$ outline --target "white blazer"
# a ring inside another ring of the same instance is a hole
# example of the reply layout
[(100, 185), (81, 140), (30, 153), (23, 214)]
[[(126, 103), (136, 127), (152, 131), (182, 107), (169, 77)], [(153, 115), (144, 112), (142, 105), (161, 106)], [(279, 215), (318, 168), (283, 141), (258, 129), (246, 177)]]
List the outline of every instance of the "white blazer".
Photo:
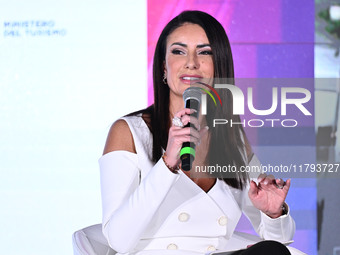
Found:
[[(232, 250), (245, 248), (256, 241), (247, 240), (233, 233), (242, 213), (246, 215), (261, 238), (286, 242), (291, 240), (295, 231), (295, 224), (288, 210), (288, 214), (275, 219), (269, 217), (254, 207), (248, 196), (249, 185), (243, 191), (230, 187), (221, 180), (217, 180), (214, 186), (206, 193), (181, 171), (177, 174), (172, 173), (165, 165), (161, 158), (155, 165), (151, 160), (152, 156), (152, 136), (146, 124), (140, 116), (123, 117), (128, 124), (134, 139), (137, 154), (124, 151), (116, 151), (108, 153), (99, 159), (101, 178), (101, 183), (103, 214), (103, 233), (111, 247), (120, 254), (136, 254), (140, 255), (163, 254), (203, 254), (216, 250)], [(259, 165), (258, 159), (254, 156), (250, 163), (252, 165)]]

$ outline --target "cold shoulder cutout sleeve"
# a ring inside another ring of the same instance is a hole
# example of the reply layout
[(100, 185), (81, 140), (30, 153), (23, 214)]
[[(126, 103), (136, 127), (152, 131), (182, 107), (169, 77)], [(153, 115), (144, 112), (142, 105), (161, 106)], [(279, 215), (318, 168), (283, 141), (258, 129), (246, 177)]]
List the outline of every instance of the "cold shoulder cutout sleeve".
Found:
[(161, 158), (154, 166), (153, 164), (145, 165), (144, 159), (148, 156), (142, 153), (140, 146), (146, 146), (140, 139), (144, 139), (146, 134), (142, 134), (136, 133), (135, 125), (140, 125), (134, 120), (128, 119), (128, 123), (131, 129), (137, 149), (137, 154), (126, 151), (116, 151), (110, 152), (102, 156), (99, 160), (101, 183), (102, 205), (102, 217), (103, 233), (112, 248), (118, 252), (123, 253), (132, 251), (140, 239), (141, 235), (149, 225), (153, 216), (164, 199), (174, 182), (176, 182), (178, 175), (171, 172), (165, 165)]

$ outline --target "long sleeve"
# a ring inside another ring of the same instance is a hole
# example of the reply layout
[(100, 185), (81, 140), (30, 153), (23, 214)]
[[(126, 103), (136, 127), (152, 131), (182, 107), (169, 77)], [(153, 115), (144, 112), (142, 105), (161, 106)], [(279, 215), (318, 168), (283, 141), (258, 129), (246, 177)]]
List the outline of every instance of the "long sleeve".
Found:
[(293, 219), (290, 214), (289, 209), (287, 214), (274, 219), (271, 218), (253, 206), (254, 205), (246, 203), (248, 204), (243, 206), (243, 211), (248, 218), (252, 224), (255, 230), (259, 235), (262, 238), (266, 240), (274, 240), (282, 242), (282, 243), (287, 242), (292, 240), (295, 232), (295, 223)]
[(176, 182), (178, 175), (171, 173), (165, 165), (161, 158), (149, 171), (142, 181), (140, 177), (141, 173), (138, 167), (138, 159), (137, 155), (126, 151), (114, 151), (103, 156), (99, 161), (100, 166), (103, 215), (103, 232), (109, 243), (112, 248), (120, 253), (124, 253), (132, 251), (139, 241), (141, 236), (150, 223), (152, 218), (167, 194), (174, 182)]
[[(287, 204), (288, 211), (286, 215), (283, 215), (275, 219), (271, 218), (253, 206), (253, 205), (248, 195), (249, 185), (243, 192), (243, 197), (242, 208), (244, 213), (248, 218), (251, 222), (255, 230), (259, 235), (262, 238), (266, 240), (274, 240), (282, 242), (286, 242), (291, 241), (295, 233), (295, 222), (291, 216), (290, 211)], [(249, 165), (254, 166), (260, 166), (260, 163), (255, 155), (249, 164)]]

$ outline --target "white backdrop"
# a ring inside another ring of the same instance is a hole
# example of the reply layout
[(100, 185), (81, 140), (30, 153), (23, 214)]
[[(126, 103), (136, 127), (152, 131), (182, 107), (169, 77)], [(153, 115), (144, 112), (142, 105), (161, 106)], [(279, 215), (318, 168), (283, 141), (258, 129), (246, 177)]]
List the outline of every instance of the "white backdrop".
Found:
[(0, 226), (1, 254), (72, 254), (71, 235), (75, 230), (101, 222), (101, 210), (98, 159), (101, 155), (109, 127), (117, 117), (147, 106), (147, 60), (146, 1), (81, 0), (0, 0), (0, 205)]

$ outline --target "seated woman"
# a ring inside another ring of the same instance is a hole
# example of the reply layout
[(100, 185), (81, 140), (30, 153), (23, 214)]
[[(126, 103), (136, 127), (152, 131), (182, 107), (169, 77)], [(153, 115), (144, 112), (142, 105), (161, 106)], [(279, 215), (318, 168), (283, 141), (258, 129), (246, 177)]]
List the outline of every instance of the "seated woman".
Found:
[[(154, 104), (146, 109), (130, 114), (116, 121), (110, 129), (103, 155), (100, 159), (101, 181), (103, 212), (103, 232), (110, 246), (119, 254), (157, 255), (162, 254), (205, 254), (212, 251), (238, 251), (234, 254), (291, 254), (283, 244), (291, 240), (295, 231), (295, 224), (285, 200), (291, 181), (275, 180), (272, 176), (260, 175), (257, 180), (240, 171), (227, 176), (214, 176), (208, 173), (198, 176), (193, 172), (197, 166), (219, 165), (239, 167), (249, 165), (260, 165), (251, 148), (241, 125), (230, 127), (213, 127), (212, 120), (218, 116), (240, 122), (240, 117), (232, 114), (231, 94), (224, 91), (218, 91), (224, 107), (209, 107), (209, 113), (196, 118), (191, 115), (196, 111), (185, 107), (182, 95), (187, 88), (205, 80), (213, 86), (213, 79), (234, 78), (233, 61), (229, 41), (224, 29), (218, 21), (208, 14), (198, 11), (185, 11), (170, 21), (162, 31), (155, 50), (153, 68), (154, 92)], [(256, 231), (263, 240), (276, 240), (260, 242), (248, 248), (249, 240), (241, 241), (234, 232), (242, 213), (248, 217)], [(190, 171), (181, 170), (180, 151), (184, 142), (193, 142), (196, 146), (196, 158)]]

